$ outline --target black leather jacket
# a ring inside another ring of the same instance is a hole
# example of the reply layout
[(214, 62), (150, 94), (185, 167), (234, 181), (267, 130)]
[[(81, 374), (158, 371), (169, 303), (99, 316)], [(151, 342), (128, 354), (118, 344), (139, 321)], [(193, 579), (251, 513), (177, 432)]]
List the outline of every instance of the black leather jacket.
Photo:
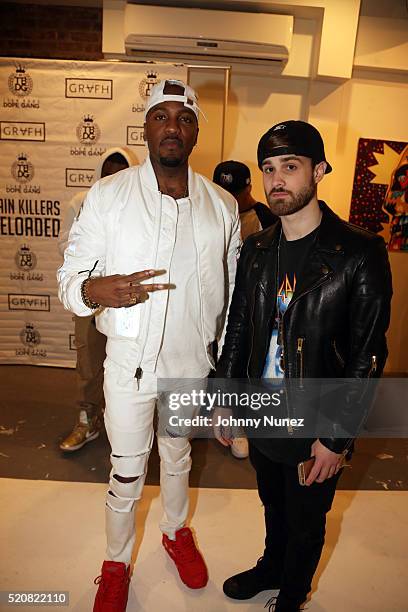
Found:
[[(381, 375), (387, 356), (387, 350), (385, 334), (389, 324), (392, 289), (390, 268), (384, 241), (381, 237), (343, 221), (323, 202), (319, 202), (323, 214), (316, 239), (283, 319), (283, 341), (285, 360), (285, 378), (363, 378)], [(229, 313), (226, 337), (221, 357), (215, 374), (216, 378), (261, 378), (268, 350), (275, 315), (277, 286), (277, 256), (281, 225), (279, 220), (275, 225), (248, 238), (244, 243), (238, 265), (235, 287)], [(347, 445), (347, 440), (333, 437), (321, 439), (323, 444), (335, 452), (341, 452)]]

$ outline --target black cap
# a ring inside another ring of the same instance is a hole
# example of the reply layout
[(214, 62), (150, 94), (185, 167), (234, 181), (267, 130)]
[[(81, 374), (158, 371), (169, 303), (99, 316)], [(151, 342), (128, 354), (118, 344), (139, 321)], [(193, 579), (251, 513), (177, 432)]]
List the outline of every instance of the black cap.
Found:
[[(325, 161), (327, 165), (325, 173), (332, 172), (332, 167), (326, 160), (323, 140), (318, 130), (311, 124), (302, 121), (288, 120), (275, 125), (266, 132), (259, 141), (257, 153), (258, 165), (260, 169), (264, 160), (270, 157), (292, 154), (311, 158), (314, 164)], [(271, 138), (276, 135), (282, 136), (283, 143), (282, 146), (277, 146), (270, 142)]]
[(219, 163), (214, 170), (213, 177), (214, 182), (229, 192), (233, 194), (237, 193), (242, 190), (251, 183), (250, 169), (244, 164), (240, 162), (231, 160)]

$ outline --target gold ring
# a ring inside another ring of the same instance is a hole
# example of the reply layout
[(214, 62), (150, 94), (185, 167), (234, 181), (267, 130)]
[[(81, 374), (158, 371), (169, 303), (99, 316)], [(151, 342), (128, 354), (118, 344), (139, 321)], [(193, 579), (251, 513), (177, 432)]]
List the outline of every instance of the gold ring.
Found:
[(134, 305), (138, 303), (138, 298), (137, 294), (133, 294), (132, 296), (131, 294), (131, 299), (129, 300), (129, 304)]

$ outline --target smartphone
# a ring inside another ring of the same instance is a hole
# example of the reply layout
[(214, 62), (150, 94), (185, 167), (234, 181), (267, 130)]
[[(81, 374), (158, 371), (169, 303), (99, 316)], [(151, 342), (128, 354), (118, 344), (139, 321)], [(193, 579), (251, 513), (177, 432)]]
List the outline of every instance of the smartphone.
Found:
[[(297, 467), (298, 467), (298, 476), (300, 486), (305, 486), (308, 477), (312, 469), (315, 462), (315, 457), (308, 458), (309, 459), (299, 463)], [(345, 460), (347, 452), (348, 451), (344, 451), (340, 457), (338, 462), (339, 466), (339, 470), (345, 466)]]
[(312, 469), (315, 462), (315, 457), (312, 457), (307, 460), (300, 462), (297, 467), (298, 467), (298, 475), (299, 483), (301, 486), (305, 486), (306, 482), (307, 479)]

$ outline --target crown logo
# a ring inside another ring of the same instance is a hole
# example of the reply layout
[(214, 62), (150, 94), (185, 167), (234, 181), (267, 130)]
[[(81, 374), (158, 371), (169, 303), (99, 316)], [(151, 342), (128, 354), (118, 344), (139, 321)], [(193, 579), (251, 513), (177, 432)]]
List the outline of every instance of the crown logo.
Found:
[(18, 161), (22, 162), (26, 162), (27, 160), (28, 159), (26, 154), (22, 153), (17, 157)]
[(34, 331), (34, 329), (35, 329), (33, 324), (29, 323), (27, 323), (26, 326), (26, 331)]
[(93, 123), (93, 119), (94, 120), (92, 115), (84, 115), (83, 119), (84, 123)]
[(158, 74), (157, 72), (152, 71), (148, 71), (147, 74), (147, 78), (150, 79), (156, 79)]
[(19, 74), (24, 74), (25, 72), (25, 68), (20, 64), (16, 64), (16, 73)]
[(27, 253), (30, 252), (30, 249), (28, 245), (24, 244), (23, 244), (20, 249), (20, 253), (21, 252)]

